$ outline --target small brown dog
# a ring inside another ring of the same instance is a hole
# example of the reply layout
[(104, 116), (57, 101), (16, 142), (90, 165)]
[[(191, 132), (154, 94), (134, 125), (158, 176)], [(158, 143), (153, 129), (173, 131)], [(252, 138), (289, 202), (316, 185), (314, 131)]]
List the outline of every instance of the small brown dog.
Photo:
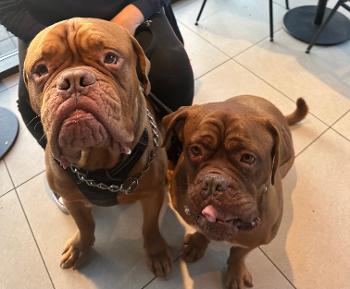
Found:
[(56, 24), (47, 28), (38, 34), (29, 46), (24, 66), (24, 77), (29, 93), (31, 105), (42, 121), (48, 144), (45, 151), (47, 176), (50, 187), (61, 195), (78, 228), (76, 234), (68, 240), (61, 258), (61, 267), (66, 268), (79, 266), (86, 258), (87, 252), (94, 242), (94, 221), (91, 212), (91, 203), (104, 206), (141, 201), (144, 219), (143, 227), (144, 245), (149, 266), (156, 276), (166, 276), (172, 267), (167, 245), (159, 231), (158, 218), (166, 188), (166, 176), (167, 160), (165, 150), (157, 147), (160, 140), (155, 119), (145, 98), (149, 91), (148, 70), (149, 63), (137, 41), (124, 29), (111, 22), (96, 19), (74, 18)]
[(294, 162), (294, 152), (291, 134), (288, 126), (296, 123), (306, 116), (308, 109), (303, 99), (298, 99), (296, 111), (285, 118), (276, 107), (266, 100), (253, 96), (237, 96), (226, 101), (182, 108), (164, 118), (163, 122), (166, 129), (165, 145), (175, 133), (183, 145), (183, 151), (176, 165), (173, 175), (170, 192), (173, 206), (186, 222), (196, 228), (197, 232), (186, 236), (184, 242), (183, 259), (188, 262), (196, 261), (203, 256), (210, 239), (227, 241), (233, 244), (228, 261), (228, 268), (225, 280), (226, 287), (230, 289), (241, 289), (245, 286), (253, 286), (251, 275), (245, 265), (245, 257), (253, 249), (260, 245), (269, 243), (276, 235), (281, 221), (283, 205), (281, 180), (288, 172)]

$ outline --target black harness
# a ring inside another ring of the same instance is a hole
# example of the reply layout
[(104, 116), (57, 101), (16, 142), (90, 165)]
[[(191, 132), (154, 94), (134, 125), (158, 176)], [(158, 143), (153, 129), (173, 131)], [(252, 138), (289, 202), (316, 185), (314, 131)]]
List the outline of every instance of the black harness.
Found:
[[(124, 156), (116, 166), (109, 170), (103, 169), (97, 170), (92, 172), (74, 167), (75, 166), (68, 167), (65, 171), (67, 172), (77, 185), (82, 194), (92, 203), (99, 206), (112, 206), (118, 204), (117, 199), (118, 193), (122, 191), (123, 193), (128, 194), (132, 192), (136, 188), (137, 184), (134, 177), (128, 177), (131, 171), (142, 156), (148, 144), (149, 140), (147, 129), (145, 129), (138, 143), (135, 147), (130, 155)], [(125, 190), (121, 187), (124, 186)]]

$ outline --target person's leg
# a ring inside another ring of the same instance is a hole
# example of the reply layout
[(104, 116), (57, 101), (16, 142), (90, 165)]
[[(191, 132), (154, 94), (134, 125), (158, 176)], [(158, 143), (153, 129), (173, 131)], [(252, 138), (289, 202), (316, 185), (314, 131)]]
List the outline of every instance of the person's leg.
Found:
[(19, 73), (18, 96), (18, 108), (25, 124), (30, 132), (37, 141), (42, 148), (44, 149), (46, 145), (46, 138), (44, 135), (42, 124), (40, 119), (32, 109), (30, 105), (29, 100), (28, 92), (24, 83), (23, 78), (23, 64), (25, 57), (27, 48), (27, 44), (21, 40), (19, 40), (18, 43), (19, 67)]
[[(19, 69), (18, 99), (17, 101), (19, 110), (23, 120), (26, 126), (30, 132), (37, 141), (42, 148), (45, 149), (47, 141), (45, 136), (40, 118), (36, 114), (31, 108), (29, 101), (29, 95), (23, 80), (23, 65), (26, 53), (27, 48), (27, 44), (21, 40), (18, 40)], [(64, 205), (61, 197), (56, 193), (51, 190), (47, 184), (46, 189), (50, 196), (54, 201), (62, 212), (68, 214), (68, 211)]]
[(183, 45), (172, 29), (164, 13), (164, 11), (152, 17), (149, 28), (153, 33), (141, 32), (136, 31), (135, 37), (146, 52), (147, 52), (152, 36), (154, 41), (154, 45), (151, 50), (148, 56), (151, 63), (151, 69), (149, 74), (149, 78), (151, 83), (151, 90), (153, 94), (167, 105), (171, 110), (176, 110), (181, 106), (191, 105), (193, 100), (194, 90), (194, 81), (192, 68), (188, 57)]
[[(187, 106), (192, 105), (194, 93), (194, 80), (192, 68), (189, 59), (182, 43), (177, 37), (175, 33), (172, 29), (164, 13), (164, 11), (152, 17), (149, 27), (150, 32), (147, 32), (148, 29), (138, 29), (135, 36), (144, 50), (151, 63), (151, 69), (149, 75), (151, 86), (151, 92), (167, 106), (173, 111), (177, 110), (180, 106)], [(174, 136), (171, 141), (171, 144), (167, 151), (170, 162), (174, 165), (177, 163), (178, 158), (182, 151), (182, 145), (178, 139)], [(162, 117), (167, 113), (158, 113)]]

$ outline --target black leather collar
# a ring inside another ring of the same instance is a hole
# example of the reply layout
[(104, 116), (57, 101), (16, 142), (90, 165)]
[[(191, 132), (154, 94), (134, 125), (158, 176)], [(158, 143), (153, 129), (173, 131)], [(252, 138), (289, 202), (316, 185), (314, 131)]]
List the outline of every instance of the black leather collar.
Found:
[[(129, 174), (139, 160), (141, 158), (147, 147), (149, 139), (148, 131), (145, 129), (139, 141), (133, 150), (130, 155), (125, 155), (117, 165), (111, 169), (107, 170), (103, 169), (91, 172), (89, 171), (72, 167), (65, 169), (67, 173), (71, 176), (78, 186), (80, 190), (89, 201), (94, 204), (100, 206), (112, 206), (117, 204), (117, 198), (118, 192), (116, 192), (96, 187), (89, 186), (86, 182), (81, 180), (81, 174), (86, 180), (91, 179), (95, 180), (99, 183), (103, 183), (109, 186), (114, 185), (119, 186), (125, 182)], [(79, 174), (75, 173), (76, 170)]]

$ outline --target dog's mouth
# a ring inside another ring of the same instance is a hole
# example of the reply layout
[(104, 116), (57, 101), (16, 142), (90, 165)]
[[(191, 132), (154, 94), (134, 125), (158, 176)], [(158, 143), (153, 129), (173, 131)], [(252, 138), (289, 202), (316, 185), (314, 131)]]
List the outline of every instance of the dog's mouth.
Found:
[(68, 100), (59, 107), (52, 124), (52, 133), (50, 143), (54, 158), (58, 160), (64, 168), (72, 164), (76, 164), (80, 159), (82, 151), (89, 148), (102, 147), (109, 148), (118, 153), (129, 153), (131, 150), (131, 145), (133, 137), (131, 134), (126, 132), (122, 122), (115, 124), (106, 117), (101, 109), (97, 107), (93, 101), (88, 98), (82, 97), (78, 104)]
[(229, 241), (233, 239), (239, 231), (250, 231), (256, 228), (261, 222), (260, 217), (255, 213), (240, 216), (233, 213), (224, 213), (216, 207), (208, 203), (200, 212), (195, 213), (190, 210), (187, 206), (185, 210), (189, 216), (191, 215), (199, 229), (211, 239), (220, 241), (225, 240)]
[(77, 162), (80, 158), (82, 150), (87, 148), (107, 146), (111, 145), (111, 137), (102, 123), (98, 121), (92, 113), (77, 109), (70, 114), (66, 119), (64, 119), (58, 133), (57, 137), (58, 147), (61, 153), (60, 158), (64, 163), (67, 162), (72, 163)]
[(204, 217), (205, 218), (207, 222), (231, 226), (238, 229), (239, 230), (250, 230), (254, 228), (259, 224), (260, 220), (260, 218), (256, 216), (252, 217), (251, 220), (244, 220), (243, 218), (230, 214), (226, 216), (223, 216), (225, 215), (219, 213), (217, 209), (213, 206), (211, 205), (207, 205), (202, 211), (200, 215)]

